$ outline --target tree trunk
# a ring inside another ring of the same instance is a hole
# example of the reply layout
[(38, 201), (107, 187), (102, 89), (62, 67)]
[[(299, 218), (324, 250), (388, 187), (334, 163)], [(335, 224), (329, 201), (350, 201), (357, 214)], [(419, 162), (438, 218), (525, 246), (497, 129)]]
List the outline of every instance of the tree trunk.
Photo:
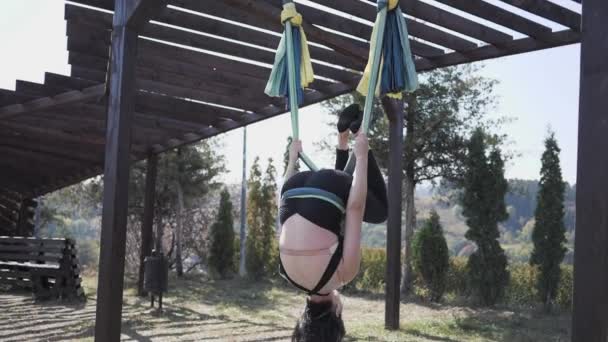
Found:
[(184, 207), (183, 194), (183, 190), (181, 185), (179, 181), (176, 184), (178, 199), (178, 211), (176, 221), (177, 221), (176, 230), (176, 240), (175, 257), (177, 277), (181, 277), (183, 275), (182, 252), (182, 241), (183, 221)]
[(33, 235), (36, 239), (40, 237), (41, 219), (41, 212), (43, 204), (42, 197), (39, 197), (37, 201), (39, 203), (38, 204), (35, 210), (34, 221), (34, 228)]
[(155, 248), (157, 253), (162, 253), (162, 241), (164, 233), (163, 225), (162, 220), (162, 216), (161, 218), (159, 214), (158, 211), (156, 216), (155, 214), (157, 227), (156, 233)]

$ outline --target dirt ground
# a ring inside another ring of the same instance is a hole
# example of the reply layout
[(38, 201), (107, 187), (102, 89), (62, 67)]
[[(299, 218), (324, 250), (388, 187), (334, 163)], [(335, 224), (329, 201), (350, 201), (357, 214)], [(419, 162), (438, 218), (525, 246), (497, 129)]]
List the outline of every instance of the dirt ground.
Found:
[[(123, 308), (122, 341), (288, 341), (294, 324), (303, 307), (304, 297), (291, 289), (269, 283), (252, 283), (236, 280), (214, 281), (191, 278), (172, 282), (173, 286), (165, 300), (165, 312), (159, 316), (149, 306), (149, 300), (135, 297), (132, 289), (126, 290)], [(348, 334), (346, 341), (522, 341), (569, 341), (569, 314), (544, 315), (533, 310), (479, 309), (450, 305), (433, 305), (422, 303), (401, 305), (401, 329), (392, 333), (383, 329), (384, 303), (381, 296), (351, 296), (344, 297), (345, 307), (344, 318)], [(0, 293), (0, 341), (92, 341), (96, 305), (94, 288), (87, 288), (89, 296), (86, 304), (50, 303), (34, 303), (29, 293)]]

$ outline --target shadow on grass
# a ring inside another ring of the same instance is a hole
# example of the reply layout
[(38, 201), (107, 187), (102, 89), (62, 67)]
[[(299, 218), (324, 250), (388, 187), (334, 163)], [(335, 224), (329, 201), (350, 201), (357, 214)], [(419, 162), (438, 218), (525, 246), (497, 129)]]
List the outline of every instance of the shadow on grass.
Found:
[[(246, 279), (229, 279), (225, 280), (207, 279), (191, 276), (178, 280), (174, 280), (171, 286), (169, 295), (174, 298), (176, 303), (181, 301), (188, 302), (195, 302), (210, 305), (221, 305), (229, 307), (237, 307), (244, 310), (251, 311), (255, 311), (273, 308), (277, 303), (278, 297), (285, 296), (289, 288), (281, 286), (281, 280), (271, 281), (254, 281)], [(283, 291), (272, 291), (277, 289)]]
[[(415, 322), (407, 325), (404, 330), (408, 334), (421, 337), (435, 341), (451, 341), (470, 340), (475, 338), (491, 341), (569, 341), (569, 328), (564, 328), (564, 324), (568, 325), (570, 315), (554, 316), (541, 315), (527, 311), (517, 312), (488, 309), (464, 309), (451, 319), (441, 321)], [(451, 337), (459, 337), (461, 339), (455, 340)]]
[[(178, 338), (183, 341), (215, 340), (220, 341), (230, 340), (249, 341), (272, 341), (289, 339), (290, 328), (274, 322), (257, 322), (249, 318), (235, 318), (224, 315), (213, 315), (169, 303), (165, 304), (164, 312), (161, 316), (153, 314), (146, 300), (143, 305), (139, 303), (132, 304), (123, 303), (123, 312), (122, 335), (137, 341), (146, 341), (172, 339)], [(91, 299), (86, 307), (59, 303), (43, 305), (37, 305), (27, 297), (11, 295), (6, 297), (0, 296), (0, 306), (8, 305), (13, 312), (0, 313), (0, 340), (24, 340), (61, 341), (69, 339), (86, 339), (94, 336), (95, 308), (95, 300)]]

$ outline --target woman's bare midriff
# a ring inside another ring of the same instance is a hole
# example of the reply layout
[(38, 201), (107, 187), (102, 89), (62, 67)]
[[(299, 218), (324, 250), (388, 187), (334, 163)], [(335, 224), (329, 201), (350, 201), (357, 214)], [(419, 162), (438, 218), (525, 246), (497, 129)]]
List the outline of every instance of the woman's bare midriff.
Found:
[[(282, 227), (279, 243), (280, 248), (299, 251), (320, 250), (335, 247), (338, 240), (337, 236), (333, 233), (309, 221), (297, 213), (285, 221)], [(292, 280), (308, 289), (312, 289), (316, 286), (325, 270), (332, 256), (325, 254), (313, 256), (298, 256), (281, 253), (281, 259), (284, 267), (287, 273)], [(339, 275), (340, 267), (338, 267), (332, 278), (319, 292), (325, 294), (342, 286)]]

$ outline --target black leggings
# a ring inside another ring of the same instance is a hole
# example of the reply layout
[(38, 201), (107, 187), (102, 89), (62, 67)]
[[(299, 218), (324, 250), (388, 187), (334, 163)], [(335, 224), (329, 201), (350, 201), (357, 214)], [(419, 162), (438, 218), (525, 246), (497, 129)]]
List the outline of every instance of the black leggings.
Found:
[[(388, 203), (386, 185), (384, 179), (371, 150), (368, 155), (368, 174), (367, 181), (368, 190), (367, 194), (364, 218), (365, 222), (378, 224), (383, 222), (387, 219), (388, 211)], [(336, 153), (335, 170), (343, 170), (347, 163), (349, 156), (349, 150), (344, 150), (336, 149)]]

